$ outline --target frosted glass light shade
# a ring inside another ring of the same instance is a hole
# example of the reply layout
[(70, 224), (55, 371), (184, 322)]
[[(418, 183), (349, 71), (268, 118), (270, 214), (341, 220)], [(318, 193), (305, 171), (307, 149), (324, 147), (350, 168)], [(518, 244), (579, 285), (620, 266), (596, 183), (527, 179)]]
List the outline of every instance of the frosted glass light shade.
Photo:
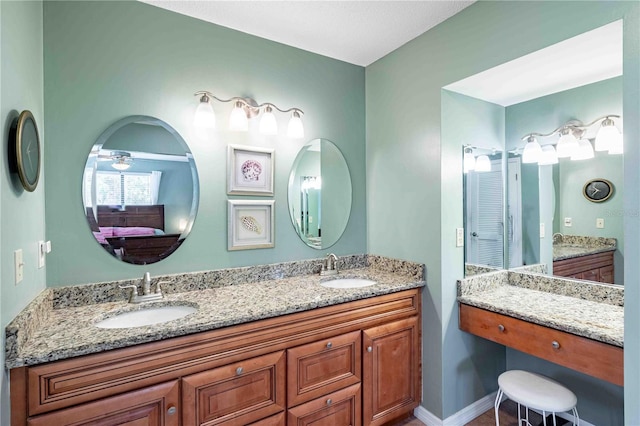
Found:
[(592, 146), (588, 139), (580, 139), (578, 142), (578, 149), (571, 157), (571, 161), (580, 160), (584, 160), (594, 158), (594, 151)]
[(522, 155), (522, 163), (537, 163), (542, 155), (542, 149), (535, 137), (531, 136), (527, 139), (527, 143), (524, 148)]
[(570, 130), (566, 133), (562, 134), (556, 146), (556, 150), (558, 158), (565, 158), (573, 156), (576, 151), (577, 151), (579, 146), (578, 141)]
[(260, 133), (266, 135), (276, 135), (278, 130), (277, 129), (277, 124), (276, 119), (274, 115), (270, 106), (267, 106), (260, 121), (259, 128)]
[(611, 119), (605, 119), (603, 122), (601, 127), (598, 131), (595, 141), (595, 151), (606, 151), (610, 150), (613, 145), (618, 143), (622, 139), (622, 135), (616, 127)]
[(491, 163), (489, 157), (486, 155), (481, 155), (476, 158), (475, 169), (476, 172), (490, 172), (491, 170)]
[(234, 107), (230, 115), (229, 123), (229, 127), (231, 131), (248, 131), (248, 119), (245, 111), (242, 106), (242, 102), (237, 102)]
[(465, 148), (464, 153), (463, 161), (463, 165), (464, 173), (475, 170), (476, 162), (475, 156), (474, 156), (472, 151), (471, 148)]
[(119, 171), (124, 171), (130, 168), (130, 163), (126, 162), (126, 160), (122, 159), (116, 161), (111, 164), (112, 168), (113, 168)]
[(205, 101), (205, 96), (203, 96), (195, 112), (193, 124), (198, 129), (211, 129), (215, 128), (216, 120), (214, 111), (207, 97)]
[(299, 139), (304, 137), (304, 129), (302, 121), (298, 112), (294, 111), (290, 120), (288, 124), (288, 128), (287, 133), (289, 138), (295, 138)]
[(550, 165), (558, 163), (558, 156), (555, 149), (552, 145), (546, 145), (542, 147), (542, 152), (539, 159), (538, 164), (541, 165)]

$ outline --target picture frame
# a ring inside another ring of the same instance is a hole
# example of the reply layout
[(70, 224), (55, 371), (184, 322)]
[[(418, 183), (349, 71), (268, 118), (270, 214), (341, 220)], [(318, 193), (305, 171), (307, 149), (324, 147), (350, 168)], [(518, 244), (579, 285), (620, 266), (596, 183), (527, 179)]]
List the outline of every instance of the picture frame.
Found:
[(275, 151), (272, 149), (239, 145), (228, 145), (227, 172), (227, 195), (236, 195), (274, 196), (274, 177)]
[(273, 248), (275, 245), (275, 200), (228, 200), (228, 251), (268, 248)]

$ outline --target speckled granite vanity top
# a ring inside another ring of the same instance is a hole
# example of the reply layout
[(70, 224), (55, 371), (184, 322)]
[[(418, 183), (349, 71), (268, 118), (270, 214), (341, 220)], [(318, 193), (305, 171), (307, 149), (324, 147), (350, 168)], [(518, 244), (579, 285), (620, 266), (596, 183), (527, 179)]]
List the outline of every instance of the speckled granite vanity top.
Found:
[(463, 303), (510, 316), (541, 325), (622, 347), (624, 335), (624, 290), (622, 286), (553, 277), (538, 274), (520, 273), (508, 271), (501, 271), (472, 277), (458, 281), (458, 301)]
[[(6, 329), (6, 368), (31, 365), (140, 344), (312, 309), (424, 286), (424, 265), (368, 255), (342, 257), (338, 264), (341, 272), (336, 277), (319, 277), (320, 260), (295, 262), (159, 277), (153, 280), (169, 281), (163, 285), (165, 296), (163, 301), (129, 305), (126, 300), (126, 291), (119, 289), (117, 285), (126, 285), (131, 281), (45, 289)], [(103, 329), (95, 327), (95, 322), (123, 311), (139, 309), (151, 305), (184, 304), (198, 306), (197, 312), (180, 319), (156, 325), (122, 329)], [(361, 288), (341, 289), (327, 288), (320, 285), (322, 279), (347, 278), (366, 278), (376, 281), (376, 285)]]
[(612, 238), (592, 237), (574, 236), (565, 235), (560, 242), (553, 244), (553, 260), (556, 261), (573, 258), (616, 250), (616, 239)]

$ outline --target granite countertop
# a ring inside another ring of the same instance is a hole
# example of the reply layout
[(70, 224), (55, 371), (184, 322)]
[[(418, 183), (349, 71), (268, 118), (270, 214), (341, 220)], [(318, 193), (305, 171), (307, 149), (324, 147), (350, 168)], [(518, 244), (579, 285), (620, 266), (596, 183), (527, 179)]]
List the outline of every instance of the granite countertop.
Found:
[(616, 251), (617, 241), (615, 238), (581, 236), (563, 235), (557, 243), (554, 239), (553, 250), (553, 261), (557, 261), (612, 251)]
[(496, 273), (473, 277), (458, 282), (458, 298), (459, 302), (534, 323), (621, 347), (624, 341), (624, 324), (623, 287), (547, 276), (539, 274), (517, 273), (506, 271), (501, 271)]
[[(38, 314), (27, 309), (7, 327), (7, 351), (5, 363), (7, 368), (32, 365), (190, 334), (253, 321), (421, 287), (425, 284), (420, 276), (368, 267), (345, 270), (335, 277), (322, 277), (317, 274), (298, 276), (221, 286), (206, 289), (167, 294), (162, 301), (131, 304), (125, 301), (117, 301), (53, 309), (54, 296), (51, 289), (45, 290), (31, 309), (42, 310)], [(93, 326), (96, 322), (124, 311), (135, 310), (152, 305), (157, 305), (186, 304), (199, 308), (197, 312), (180, 319), (160, 324), (124, 329), (103, 329)], [(320, 285), (321, 280), (337, 278), (365, 278), (373, 280), (378, 284), (368, 287), (345, 289), (326, 288)], [(22, 330), (23, 335), (19, 335), (21, 324), (38, 323), (29, 330)], [(25, 322), (24, 317), (33, 319)], [(42, 304), (47, 305), (43, 311)], [(423, 273), (422, 265), (419, 274)]]

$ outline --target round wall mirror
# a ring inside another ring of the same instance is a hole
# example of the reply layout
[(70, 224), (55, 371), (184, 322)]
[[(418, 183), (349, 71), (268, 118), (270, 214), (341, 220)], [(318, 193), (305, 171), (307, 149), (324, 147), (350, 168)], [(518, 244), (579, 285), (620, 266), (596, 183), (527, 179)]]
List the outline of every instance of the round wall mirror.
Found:
[(351, 211), (352, 193), (351, 179), (348, 167), (344, 157), (336, 145), (325, 139), (315, 139), (302, 147), (295, 160), (291, 170), (288, 189), (288, 199), (290, 216), (295, 230), (302, 241), (310, 247), (317, 249), (325, 249), (333, 245), (339, 240), (347, 225)]
[(93, 146), (86, 162), (82, 184), (84, 212), (94, 238), (109, 254), (125, 262), (135, 264), (148, 264), (160, 261), (175, 251), (183, 242), (191, 230), (197, 211), (199, 196), (198, 175), (193, 157), (183, 138), (168, 124), (156, 118), (145, 116), (129, 116), (115, 123), (105, 130)]

